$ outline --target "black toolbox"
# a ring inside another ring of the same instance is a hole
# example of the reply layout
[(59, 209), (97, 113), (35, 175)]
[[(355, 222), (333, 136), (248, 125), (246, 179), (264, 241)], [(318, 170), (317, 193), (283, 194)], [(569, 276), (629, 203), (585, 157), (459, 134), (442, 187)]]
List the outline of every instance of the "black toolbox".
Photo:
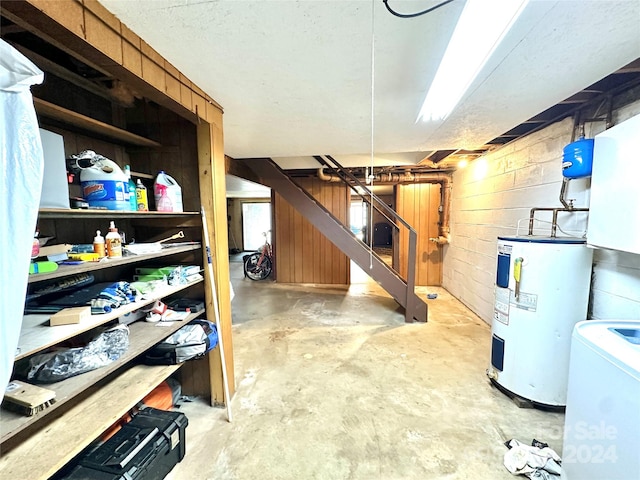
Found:
[(162, 480), (185, 455), (185, 431), (189, 421), (183, 413), (146, 408), (135, 415), (130, 422), (125, 425), (104, 443), (90, 450), (78, 460), (77, 466), (63, 479), (68, 480)]

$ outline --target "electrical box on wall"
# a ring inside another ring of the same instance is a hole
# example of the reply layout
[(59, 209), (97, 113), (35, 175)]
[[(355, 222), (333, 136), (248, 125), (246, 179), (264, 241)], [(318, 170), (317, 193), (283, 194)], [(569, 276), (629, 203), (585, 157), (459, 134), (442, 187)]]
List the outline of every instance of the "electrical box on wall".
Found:
[(591, 184), (591, 195), (587, 236), (588, 245), (640, 254), (640, 224), (637, 220), (640, 216), (640, 189), (637, 182), (640, 177), (640, 114), (629, 119), (597, 135), (594, 142), (593, 168)]

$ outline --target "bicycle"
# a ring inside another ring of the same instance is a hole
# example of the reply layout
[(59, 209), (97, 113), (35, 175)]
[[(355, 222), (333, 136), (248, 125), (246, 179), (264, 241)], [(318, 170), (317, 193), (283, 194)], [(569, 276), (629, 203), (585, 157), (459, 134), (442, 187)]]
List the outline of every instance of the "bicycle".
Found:
[(263, 236), (265, 237), (265, 244), (256, 252), (243, 257), (244, 271), (245, 276), (252, 280), (257, 281), (266, 279), (271, 274), (273, 267), (273, 259), (271, 246), (267, 239), (267, 232), (263, 232)]

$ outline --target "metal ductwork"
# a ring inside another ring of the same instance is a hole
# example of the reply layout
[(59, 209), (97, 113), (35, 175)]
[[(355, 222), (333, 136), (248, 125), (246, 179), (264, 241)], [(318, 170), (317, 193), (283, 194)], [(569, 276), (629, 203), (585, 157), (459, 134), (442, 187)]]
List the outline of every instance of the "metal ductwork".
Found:
[[(440, 244), (445, 244), (449, 242), (450, 226), (449, 228), (450, 216), (451, 178), (448, 174), (431, 172), (419, 172), (415, 173), (409, 171), (396, 174), (392, 172), (369, 175), (370, 177), (361, 179), (362, 182), (371, 183), (372, 179), (374, 184), (397, 184), (436, 183), (441, 185), (441, 202), (440, 215), (439, 236), (434, 238), (430, 238), (430, 241)], [(326, 174), (323, 168), (317, 169), (317, 175), (320, 180), (331, 182), (346, 182), (341, 176), (332, 173)]]

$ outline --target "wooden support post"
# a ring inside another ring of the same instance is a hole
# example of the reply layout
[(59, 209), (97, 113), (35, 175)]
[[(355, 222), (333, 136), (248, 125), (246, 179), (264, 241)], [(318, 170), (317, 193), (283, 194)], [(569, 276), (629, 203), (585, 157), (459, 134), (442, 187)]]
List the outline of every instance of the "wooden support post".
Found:
[[(198, 158), (201, 203), (204, 208), (209, 230), (209, 237), (220, 312), (220, 334), (223, 338), (230, 396), (234, 395), (235, 389), (231, 316), (227, 220), (225, 173), (225, 162), (222, 123), (222, 112), (216, 109), (217, 113), (210, 123), (204, 121), (197, 126)], [(222, 370), (219, 348), (216, 348), (209, 356), (209, 364), (212, 395), (211, 404), (221, 404), (230, 400), (224, 397)], [(205, 289), (206, 310), (213, 315), (213, 302), (211, 285), (206, 284)], [(207, 261), (205, 256), (205, 266)]]

